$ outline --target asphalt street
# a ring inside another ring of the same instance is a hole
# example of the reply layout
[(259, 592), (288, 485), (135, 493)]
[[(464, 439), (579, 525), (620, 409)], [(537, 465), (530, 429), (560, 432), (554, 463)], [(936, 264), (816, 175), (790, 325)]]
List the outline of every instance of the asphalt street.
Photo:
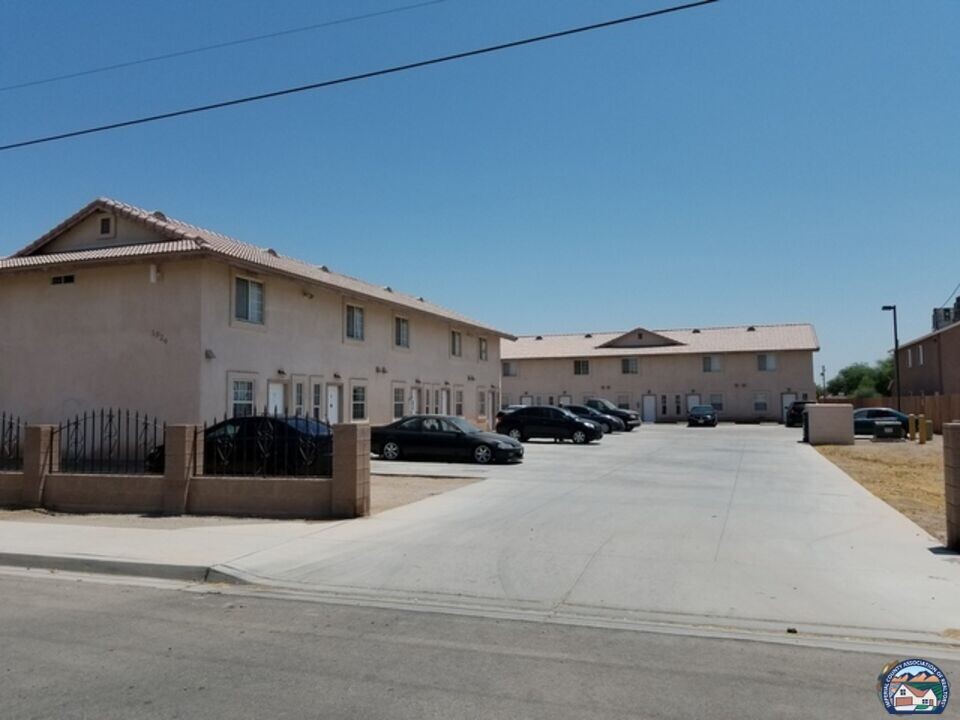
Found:
[[(873, 686), (888, 656), (743, 641), (672, 636), (649, 633), (281, 600), (139, 586), (116, 581), (53, 579), (24, 573), (0, 575), (0, 662), (4, 719), (101, 720), (143, 718), (404, 718), (452, 720), (458, 718), (577, 718), (805, 718), (821, 716), (827, 707), (845, 718), (877, 718), (884, 715)], [(939, 663), (950, 678), (960, 677), (960, 662)]]

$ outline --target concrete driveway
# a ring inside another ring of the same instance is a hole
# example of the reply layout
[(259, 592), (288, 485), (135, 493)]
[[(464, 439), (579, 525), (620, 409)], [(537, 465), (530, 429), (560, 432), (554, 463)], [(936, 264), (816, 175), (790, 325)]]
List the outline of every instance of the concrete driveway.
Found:
[(613, 435), (592, 446), (530, 442), (524, 464), (479, 469), (475, 466), (420, 463), (376, 464), (375, 471), (485, 474), (483, 482), (363, 520), (329, 525), (317, 532), (227, 563), (221, 569), (253, 579), (345, 597), (496, 612), (562, 613), (569, 617), (774, 629), (798, 626), (805, 632), (873, 637), (909, 638), (960, 627), (960, 557), (932, 552), (939, 545), (931, 536), (859, 486), (810, 447), (799, 443), (799, 431), (776, 426), (725, 426), (697, 429), (675, 426), (646, 426), (634, 433)]

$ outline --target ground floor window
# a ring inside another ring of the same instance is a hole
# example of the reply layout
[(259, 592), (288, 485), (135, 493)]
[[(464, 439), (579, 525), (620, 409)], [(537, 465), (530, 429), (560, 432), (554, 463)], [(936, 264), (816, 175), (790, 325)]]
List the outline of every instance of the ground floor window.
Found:
[(564, 406), (572, 404), (572, 397), (569, 395), (561, 395), (559, 398), (560, 405)]
[(232, 417), (244, 417), (254, 415), (254, 382), (251, 380), (235, 380), (232, 384)]
[(321, 419), (323, 407), (323, 387), (321, 383), (314, 383), (313, 387), (312, 408), (314, 418), (318, 420)]
[(394, 419), (398, 419), (404, 416), (405, 406), (405, 391), (403, 387), (398, 387), (393, 389), (393, 415)]
[(617, 398), (617, 404), (618, 408), (623, 409), (630, 409), (629, 395), (620, 394)]
[(305, 384), (302, 382), (296, 382), (294, 385), (294, 405), (295, 415), (299, 417), (304, 414), (305, 393)]
[(754, 394), (754, 402), (753, 404), (755, 412), (768, 412), (768, 396), (766, 392), (758, 392)]
[(484, 391), (478, 391), (478, 415), (482, 416), (486, 416), (486, 395)]
[(502, 397), (502, 407), (506, 407), (510, 405), (512, 401), (512, 398), (510, 394), (504, 394)]
[(681, 395), (675, 395), (675, 414), (679, 416), (682, 412), (681, 407)]
[(361, 420), (366, 419), (367, 414), (366, 401), (366, 386), (354, 386), (352, 389), (352, 420)]
[(455, 390), (455, 415), (461, 417), (464, 415), (464, 395), (463, 390)]
[(661, 415), (667, 415), (667, 395), (661, 395)]
[(710, 403), (715, 411), (723, 411), (723, 396), (720, 394), (710, 394)]

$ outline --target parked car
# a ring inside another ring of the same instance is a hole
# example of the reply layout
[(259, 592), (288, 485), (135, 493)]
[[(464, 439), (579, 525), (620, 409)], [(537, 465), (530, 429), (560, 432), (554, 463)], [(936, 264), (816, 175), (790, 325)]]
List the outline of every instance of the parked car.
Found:
[(856, 410), (853, 414), (854, 422), (854, 431), (856, 435), (873, 435), (875, 422), (879, 420), (896, 420), (900, 422), (905, 432), (908, 431), (909, 422), (907, 415), (892, 408), (878, 407), (880, 408), (864, 408)]
[(570, 439), (578, 445), (601, 439), (603, 435), (602, 429), (596, 424), (559, 407), (547, 406), (528, 406), (516, 410), (502, 417), (497, 423), (497, 432), (521, 441), (534, 438), (552, 438), (556, 440)]
[[(203, 473), (208, 475), (329, 476), (332, 470), (332, 431), (329, 425), (307, 417), (261, 416), (231, 418), (204, 429)], [(147, 455), (146, 468), (151, 472), (163, 472), (165, 463), (165, 445), (159, 445)]]
[(614, 416), (621, 420), (625, 426), (625, 430), (628, 432), (641, 425), (641, 420), (640, 416), (637, 412), (620, 408), (610, 401), (602, 398), (589, 398), (584, 404), (602, 413)]
[(506, 405), (501, 408), (496, 414), (495, 419), (498, 422), (504, 416), (512, 412), (526, 406), (513, 404), (514, 405)]
[(816, 404), (816, 400), (799, 400), (791, 403), (787, 410), (785, 418), (785, 423), (786, 427), (803, 427), (803, 413), (804, 409), (807, 404)]
[(577, 405), (562, 405), (561, 407), (582, 418), (599, 424), (604, 433), (609, 433), (613, 431), (622, 431), (626, 428), (624, 422), (618, 418), (608, 414), (602, 413), (590, 407)]
[(402, 418), (388, 425), (373, 428), (371, 434), (371, 451), (388, 461), (403, 458), (423, 458), (453, 460), (468, 459), (484, 465), (493, 461), (518, 461), (523, 458), (524, 450), (521, 442), (510, 437), (480, 430), (462, 418), (450, 416), (419, 415)]
[(718, 422), (718, 417), (716, 409), (711, 405), (697, 405), (690, 408), (688, 412), (688, 426), (706, 426), (715, 427)]

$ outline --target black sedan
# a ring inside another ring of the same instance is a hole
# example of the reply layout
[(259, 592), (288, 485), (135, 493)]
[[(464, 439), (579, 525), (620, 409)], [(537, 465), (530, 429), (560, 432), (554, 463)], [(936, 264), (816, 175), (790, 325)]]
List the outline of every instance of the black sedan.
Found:
[(864, 408), (856, 410), (853, 414), (854, 422), (854, 431), (856, 435), (873, 435), (874, 431), (874, 424), (878, 421), (899, 421), (904, 429), (904, 433), (908, 431), (909, 421), (907, 415), (892, 408), (879, 407), (877, 408)]
[(709, 405), (697, 405), (689, 409), (688, 416), (688, 426), (705, 426), (716, 427), (718, 420), (717, 412), (713, 406)]
[(625, 430), (628, 432), (641, 425), (641, 421), (640, 416), (637, 412), (621, 408), (616, 405), (609, 400), (602, 398), (591, 398), (586, 400), (585, 405), (594, 409), (602, 413), (611, 415), (621, 419), (625, 426)]
[(580, 417), (592, 422), (596, 423), (600, 426), (604, 433), (609, 433), (615, 431), (622, 431), (626, 428), (624, 422), (620, 419), (614, 416), (603, 413), (590, 407), (578, 405), (563, 405), (561, 407)]
[[(203, 471), (205, 475), (274, 476), (330, 476), (332, 469), (332, 431), (329, 425), (307, 417), (259, 416), (230, 418), (204, 429)], [(165, 445), (159, 445), (147, 456), (146, 467), (149, 472), (163, 472), (165, 463)]]
[(575, 444), (582, 444), (601, 439), (603, 435), (602, 429), (595, 423), (579, 417), (564, 409), (551, 406), (528, 406), (516, 410), (502, 417), (497, 424), (497, 432), (507, 435), (513, 439), (523, 441), (534, 438), (551, 438), (555, 440), (571, 439)]
[(388, 461), (403, 458), (423, 458), (451, 460), (468, 459), (484, 465), (493, 461), (518, 461), (523, 458), (524, 450), (522, 445), (516, 440), (506, 436), (480, 430), (462, 418), (450, 416), (419, 415), (402, 418), (388, 425), (373, 428), (371, 435), (371, 451)]

